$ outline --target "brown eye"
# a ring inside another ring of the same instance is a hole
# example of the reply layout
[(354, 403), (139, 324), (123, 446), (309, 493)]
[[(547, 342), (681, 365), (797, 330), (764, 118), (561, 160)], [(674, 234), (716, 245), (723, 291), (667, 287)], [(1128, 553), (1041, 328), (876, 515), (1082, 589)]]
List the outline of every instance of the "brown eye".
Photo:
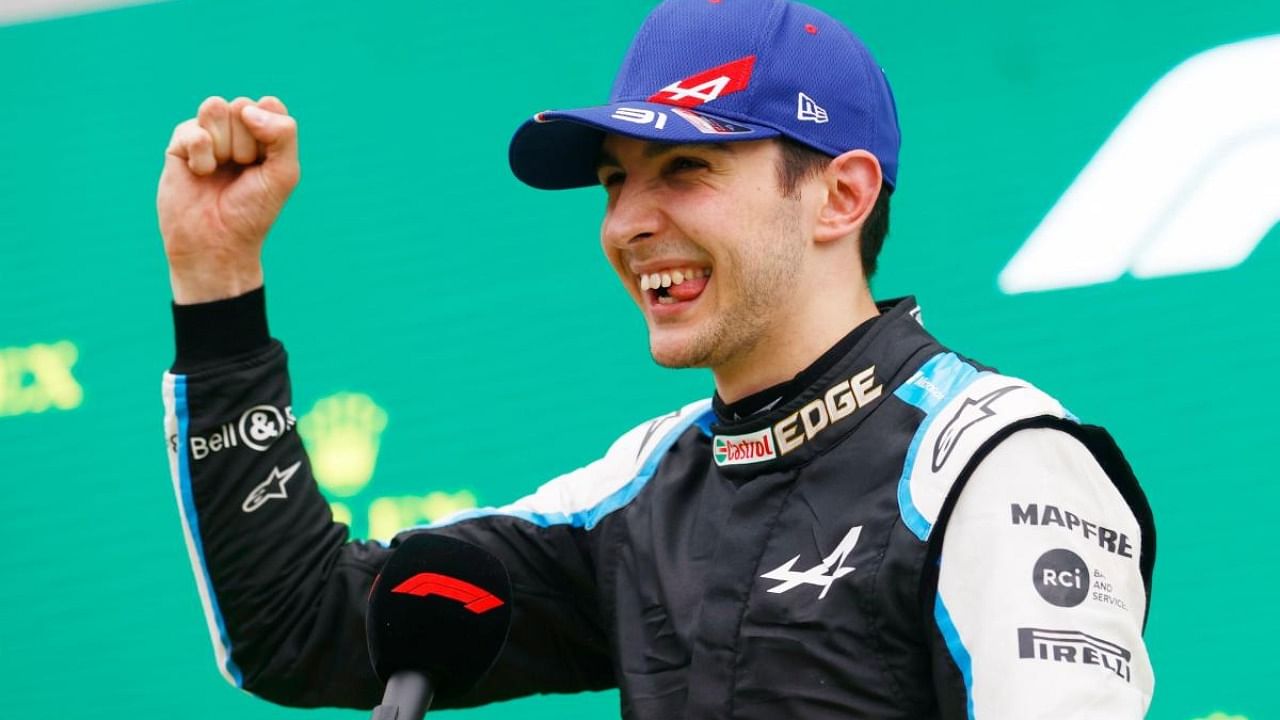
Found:
[(667, 164), (665, 172), (672, 173), (677, 173), (706, 168), (708, 163), (698, 158), (683, 156), (673, 157)]

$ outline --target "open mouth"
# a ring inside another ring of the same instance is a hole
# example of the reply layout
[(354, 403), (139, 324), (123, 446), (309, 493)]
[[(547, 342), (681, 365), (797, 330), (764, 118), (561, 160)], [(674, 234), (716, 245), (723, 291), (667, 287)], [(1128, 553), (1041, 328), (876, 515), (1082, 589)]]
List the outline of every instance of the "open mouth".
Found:
[(694, 300), (703, 292), (711, 275), (711, 268), (688, 267), (668, 270), (636, 276), (641, 291), (645, 293), (651, 304), (670, 305)]

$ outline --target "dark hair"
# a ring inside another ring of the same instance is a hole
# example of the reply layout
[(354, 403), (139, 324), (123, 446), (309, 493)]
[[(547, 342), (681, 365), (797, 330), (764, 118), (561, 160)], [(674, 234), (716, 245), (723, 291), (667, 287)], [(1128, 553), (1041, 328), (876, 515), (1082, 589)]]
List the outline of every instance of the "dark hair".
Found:
[[(783, 194), (790, 196), (795, 194), (801, 181), (820, 174), (825, 170), (832, 157), (785, 137), (778, 137), (781, 155), (777, 170), (779, 185)], [(889, 230), (889, 198), (893, 188), (883, 183), (880, 192), (872, 209), (865, 220), (859, 240), (859, 247), (864, 277), (869, 281), (877, 267), (877, 259)]]

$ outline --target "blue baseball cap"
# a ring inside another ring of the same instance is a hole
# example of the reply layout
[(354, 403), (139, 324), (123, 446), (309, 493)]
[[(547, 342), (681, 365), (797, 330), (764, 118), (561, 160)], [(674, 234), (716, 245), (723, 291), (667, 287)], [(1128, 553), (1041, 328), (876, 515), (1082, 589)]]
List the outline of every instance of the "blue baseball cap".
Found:
[(783, 136), (833, 157), (858, 148), (877, 156), (887, 185), (896, 186), (900, 133), (894, 100), (885, 74), (859, 39), (839, 22), (812, 7), (785, 0), (667, 0), (653, 10), (637, 33), (617, 75), (608, 104), (586, 108), (541, 111), (515, 131), (508, 153), (513, 173), (526, 184), (543, 189), (564, 189), (594, 185), (601, 144), (607, 133), (666, 143), (734, 142)]

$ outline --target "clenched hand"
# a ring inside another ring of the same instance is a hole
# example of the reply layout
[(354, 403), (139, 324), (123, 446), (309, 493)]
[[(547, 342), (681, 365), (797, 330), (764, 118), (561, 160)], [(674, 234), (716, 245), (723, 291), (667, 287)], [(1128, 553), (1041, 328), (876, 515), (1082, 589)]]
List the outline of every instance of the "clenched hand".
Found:
[(261, 250), (266, 236), (300, 177), (296, 123), (279, 99), (266, 96), (256, 102), (243, 97), (230, 101), (212, 96), (201, 103), (196, 117), (177, 124), (168, 147), (157, 195), (157, 209), (175, 301), (182, 305), (230, 298), (263, 285)]

